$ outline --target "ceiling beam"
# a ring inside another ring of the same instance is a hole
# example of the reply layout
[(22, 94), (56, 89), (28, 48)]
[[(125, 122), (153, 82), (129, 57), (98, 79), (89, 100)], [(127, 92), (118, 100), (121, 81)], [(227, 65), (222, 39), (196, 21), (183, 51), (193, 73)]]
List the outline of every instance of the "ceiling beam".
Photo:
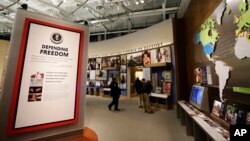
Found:
[(122, 30), (112, 31), (106, 32), (94, 33), (90, 33), (91, 36), (99, 35), (112, 34), (122, 33), (126, 33), (138, 31), (136, 28), (136, 30), (134, 29), (132, 30)]
[[(60, 7), (60, 6), (52, 4), (49, 3), (42, 0), (37, 0), (40, 2), (44, 4), (54, 8), (60, 11), (59, 13), (63, 16), (66, 17), (69, 15), (71, 14), (69, 13), (63, 9), (61, 8)], [(62, 11), (62, 12), (61, 13), (61, 11)]]
[(162, 4), (163, 15), (161, 16), (163, 16), (162, 19), (162, 20), (166, 20), (166, 12), (165, 11), (167, 0), (164, 0)]
[(152, 13), (156, 14), (159, 13), (157, 14), (162, 14), (163, 12), (176, 11), (178, 10), (178, 7), (172, 7), (170, 8), (166, 8), (163, 10), (162, 8), (158, 9), (151, 10), (141, 11), (137, 12), (129, 13), (130, 16), (143, 15), (147, 15), (145, 16), (152, 14)]
[(0, 16), (5, 18), (11, 21), (12, 23), (14, 20), (14, 19), (8, 16), (1, 14)]
[[(4, 5), (0, 4), (0, 7), (2, 7), (2, 9), (5, 9), (13, 13), (17, 12), (16, 11), (9, 8), (11, 7), (5, 7)], [(0, 11), (1, 11), (1, 10), (0, 9)]]
[(1, 24), (8, 28), (8, 29), (12, 29), (12, 26), (10, 24), (6, 24), (6, 23), (0, 21), (0, 25)]
[[(130, 28), (134, 26), (132, 22), (130, 16), (129, 18), (129, 14), (130, 12), (134, 12), (134, 11), (130, 9), (121, 2), (121, 4), (120, 2), (121, 6), (124, 10), (125, 11), (127, 16), (130, 23), (128, 24), (128, 28)], [(117, 2), (116, 4), (119, 6)]]
[[(95, 19), (99, 20), (99, 16), (98, 18), (92, 11), (96, 12), (97, 13), (103, 17), (105, 16), (101, 13), (97, 11), (93, 8), (89, 6), (84, 2), (84, 3), (83, 2), (79, 0), (74, 0), (79, 3), (80, 3), (80, 4), (85, 4), (88, 9), (87, 11), (93, 16), (95, 17)], [(102, 22), (101, 24), (108, 32), (109, 28), (108, 30), (107, 26), (105, 26)], [(111, 18), (106, 18), (111, 21), (113, 21), (109, 19)]]
[(89, 0), (84, 0), (86, 1), (80, 4), (76, 6), (79, 6), (74, 10), (71, 12), (71, 15), (75, 13), (77, 11), (83, 6), (85, 6), (85, 5), (88, 1)]
[[(172, 8), (165, 8), (165, 10), (163, 10), (162, 8), (151, 10), (140, 11), (131, 13), (128, 14), (129, 16), (129, 18), (135, 18), (140, 17), (151, 16), (160, 15), (165, 11), (165, 14), (174, 13), (176, 13), (178, 9), (178, 7), (174, 7)], [(115, 20), (127, 18), (127, 15), (126, 13), (122, 13), (122, 14), (113, 15), (112, 20), (115, 21)], [(100, 18), (102, 19), (92, 20), (87, 20), (90, 21), (92, 23), (108, 22), (108, 19), (104, 18)], [(81, 22), (80, 24), (82, 24)]]
[(0, 11), (5, 10), (3, 9), (8, 9), (12, 6), (16, 4), (16, 3), (20, 1), (21, 0), (18, 0), (16, 1), (11, 4), (7, 6), (0, 6), (4, 8), (0, 9)]

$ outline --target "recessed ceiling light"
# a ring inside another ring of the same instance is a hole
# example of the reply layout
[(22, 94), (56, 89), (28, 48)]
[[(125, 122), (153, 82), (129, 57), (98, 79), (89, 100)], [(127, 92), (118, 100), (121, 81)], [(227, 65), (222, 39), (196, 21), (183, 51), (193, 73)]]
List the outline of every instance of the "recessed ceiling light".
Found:
[(135, 4), (138, 5), (139, 3), (139, 2), (135, 0)]

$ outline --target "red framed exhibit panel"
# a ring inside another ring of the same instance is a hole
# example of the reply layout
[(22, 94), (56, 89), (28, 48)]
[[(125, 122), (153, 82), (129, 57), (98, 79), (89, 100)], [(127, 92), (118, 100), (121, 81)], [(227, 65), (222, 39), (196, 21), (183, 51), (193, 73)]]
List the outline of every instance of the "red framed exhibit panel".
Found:
[(59, 126), (76, 123), (78, 121), (79, 103), (80, 91), (81, 71), (84, 40), (84, 31), (81, 30), (46, 22), (26, 18), (23, 30), (21, 43), (20, 47), (17, 67), (9, 119), (8, 128), (8, 134), (14, 134), (49, 128)]

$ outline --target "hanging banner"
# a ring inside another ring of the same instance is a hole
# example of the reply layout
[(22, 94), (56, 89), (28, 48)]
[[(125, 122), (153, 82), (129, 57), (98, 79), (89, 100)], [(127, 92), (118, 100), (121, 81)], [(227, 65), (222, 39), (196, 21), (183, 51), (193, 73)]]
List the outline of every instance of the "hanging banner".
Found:
[(80, 90), (81, 72), (83, 48), (84, 31), (82, 30), (72, 28), (27, 18), (26, 17), (25, 21), (19, 55), (12, 101), (9, 122), (8, 133), (13, 134), (37, 130), (58, 126), (75, 123), (78, 121), (79, 102)]

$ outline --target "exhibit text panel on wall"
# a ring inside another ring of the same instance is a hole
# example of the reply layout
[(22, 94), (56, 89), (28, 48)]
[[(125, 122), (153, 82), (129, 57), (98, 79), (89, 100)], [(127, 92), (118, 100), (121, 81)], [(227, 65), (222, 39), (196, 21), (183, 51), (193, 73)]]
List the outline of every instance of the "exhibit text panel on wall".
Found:
[(83, 48), (84, 31), (51, 23), (26, 18), (25, 21), (19, 55), (12, 101), (8, 129), (8, 134), (13, 134), (37, 130), (74, 123), (78, 121), (79, 98), (80, 92), (81, 71)]

